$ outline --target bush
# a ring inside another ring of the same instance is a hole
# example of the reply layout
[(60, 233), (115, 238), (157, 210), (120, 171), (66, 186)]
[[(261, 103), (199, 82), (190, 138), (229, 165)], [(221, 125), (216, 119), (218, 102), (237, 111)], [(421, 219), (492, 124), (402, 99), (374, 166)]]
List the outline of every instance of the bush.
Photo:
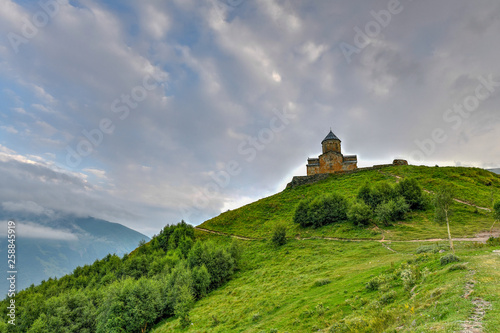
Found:
[(496, 246), (500, 245), (500, 237), (494, 238), (496, 237), (489, 237), (489, 238), (486, 242), (487, 245), (492, 246)]
[(494, 219), (499, 220), (500, 220), (500, 201), (499, 201), (495, 202), (495, 203), (493, 207), (493, 211)]
[(331, 194), (333, 195), (326, 196), (323, 200), (324, 218), (323, 225), (347, 220), (348, 203), (347, 199), (343, 196), (338, 194)]
[(275, 227), (271, 241), (274, 245), (279, 246), (285, 245), (287, 241), (286, 237), (287, 229), (285, 225), (280, 224)]
[(336, 194), (326, 196), (317, 198), (311, 201), (309, 200), (305, 200), (300, 202), (295, 211), (294, 222), (299, 224), (303, 227), (313, 226), (315, 228), (330, 224), (347, 220), (348, 202), (344, 196)]
[(442, 266), (446, 265), (453, 262), (457, 262), (461, 260), (455, 255), (450, 253), (440, 258), (440, 262)]
[(187, 257), (187, 262), (192, 269), (196, 266), (205, 266), (210, 276), (210, 290), (214, 289), (226, 282), (233, 273), (236, 268), (236, 263), (231, 253), (230, 249), (222, 248), (211, 242), (203, 242), (197, 241), (191, 249)]
[(326, 285), (331, 283), (331, 280), (329, 279), (320, 279), (322, 280), (318, 280), (314, 282), (314, 286), (317, 287)]
[(371, 207), (376, 207), (381, 204), (388, 201), (396, 199), (398, 196), (398, 194), (395, 188), (388, 183), (386, 182), (378, 182), (373, 188), (371, 196), (372, 196), (372, 201), (375, 206)]
[(466, 264), (462, 263), (460, 264), (455, 264), (449, 267), (448, 266), (448, 270), (449, 272), (457, 270), (466, 270), (467, 268)]
[(374, 291), (378, 290), (380, 286), (388, 282), (391, 279), (386, 275), (379, 275), (369, 280), (365, 287), (367, 290)]
[(367, 183), (366, 183), (358, 190), (357, 199), (372, 207), (373, 209), (374, 205), (372, 203), (372, 191), (371, 186)]
[(384, 203), (380, 204), (377, 208), (375, 212), (377, 220), (378, 220), (386, 225), (388, 225), (392, 222), (404, 219), (405, 215), (409, 210), (409, 206), (406, 202), (403, 197), (399, 197), (395, 200), (392, 199)]
[(427, 245), (419, 246), (416, 250), (416, 254), (427, 253), (437, 253), (441, 250), (449, 250), (449, 246), (440, 245), (434, 244), (436, 245)]
[(389, 291), (389, 292), (382, 294), (379, 300), (382, 305), (390, 304), (391, 303), (395, 300), (397, 295), (395, 291), (393, 290)]
[(373, 215), (373, 211), (371, 207), (362, 201), (355, 201), (351, 206), (348, 211), (347, 216), (350, 221), (355, 225), (368, 225)]
[(304, 200), (300, 201), (295, 211), (293, 221), (298, 224), (302, 227), (307, 227), (312, 225), (312, 223), (310, 219), (309, 218), (309, 207), (310, 201), (308, 200)]
[(417, 277), (413, 269), (408, 268), (401, 271), (400, 275), (402, 282), (403, 280), (403, 285), (405, 289), (405, 290), (409, 291), (415, 284), (417, 279)]
[(396, 187), (397, 191), (405, 200), (409, 204), (409, 208), (413, 210), (421, 209), (425, 208), (425, 202), (422, 190), (421, 188), (415, 179), (406, 179), (399, 182)]

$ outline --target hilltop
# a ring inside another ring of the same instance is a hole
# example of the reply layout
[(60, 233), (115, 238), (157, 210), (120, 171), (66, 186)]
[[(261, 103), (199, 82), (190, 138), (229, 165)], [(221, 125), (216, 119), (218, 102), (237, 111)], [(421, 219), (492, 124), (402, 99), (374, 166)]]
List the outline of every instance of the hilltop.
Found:
[(289, 234), (299, 238), (316, 237), (330, 237), (352, 239), (380, 239), (399, 240), (447, 238), (446, 227), (434, 222), (434, 211), (430, 209), (422, 212), (412, 212), (405, 221), (388, 228), (380, 228), (373, 225), (369, 228), (358, 228), (349, 223), (334, 224), (318, 229), (303, 228), (292, 222), (295, 209), (300, 200), (317, 197), (329, 193), (341, 194), (352, 200), (356, 197), (358, 189), (366, 183), (375, 183), (384, 181), (395, 184), (402, 178), (415, 178), (429, 197), (442, 185), (454, 186), (456, 200), (454, 207), (455, 213), (453, 233), (454, 237), (472, 237), (477, 233), (489, 229), (493, 220), (488, 212), (494, 200), (500, 200), (500, 176), (479, 168), (450, 167), (400, 166), (388, 166), (380, 169), (364, 170), (347, 174), (333, 174), (317, 182), (293, 188), (288, 188), (281, 192), (232, 211), (225, 212), (201, 224), (198, 228), (258, 239), (268, 238), (276, 224), (283, 223), (289, 228)]

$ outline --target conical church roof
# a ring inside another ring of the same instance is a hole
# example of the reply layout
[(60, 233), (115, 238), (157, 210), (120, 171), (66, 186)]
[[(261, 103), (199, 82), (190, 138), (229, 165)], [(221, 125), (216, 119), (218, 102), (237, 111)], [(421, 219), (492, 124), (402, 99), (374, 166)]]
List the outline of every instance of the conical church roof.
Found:
[(336, 140), (341, 141), (332, 131), (331, 129), (330, 131), (326, 137), (325, 137), (321, 143), (323, 143), (325, 141), (332, 140)]

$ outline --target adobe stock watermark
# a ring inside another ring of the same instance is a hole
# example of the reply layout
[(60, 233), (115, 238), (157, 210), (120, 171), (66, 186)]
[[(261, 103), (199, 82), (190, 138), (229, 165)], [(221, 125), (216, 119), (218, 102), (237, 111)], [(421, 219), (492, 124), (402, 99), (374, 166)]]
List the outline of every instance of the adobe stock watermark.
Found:
[(60, 12), (60, 6), (68, 3), (68, 0), (42, 0), (37, 3), (40, 9), (31, 16), (31, 18), (25, 17), (22, 20), (22, 25), (20, 34), (13, 32), (7, 33), (7, 38), (13, 50), (16, 54), (19, 53), (19, 48), (22, 44), (26, 44), (31, 40), (36, 37), (40, 30), (47, 26), (51, 20)]
[[(364, 25), (364, 30), (358, 26), (353, 27), (355, 33), (353, 40), (353, 45), (342, 41), (339, 45), (340, 49), (348, 64), (352, 63), (352, 57), (358, 54), (373, 42), (382, 32), (386, 28), (390, 25), (394, 16), (400, 14), (404, 9), (404, 7), (400, 0), (390, 0), (387, 4), (386, 9), (382, 9), (378, 11), (371, 10), (370, 15), (374, 18)], [(414, 0), (405, 0), (410, 2)]]
[[(259, 153), (275, 140), (279, 133), (283, 132), (290, 123), (294, 116), (287, 107), (281, 110), (273, 109), (274, 116), (269, 121), (268, 126), (260, 129), (255, 136), (248, 136), (238, 144), (237, 151), (239, 156), (247, 163), (251, 163), (255, 160)], [(208, 207), (210, 200), (214, 198), (225, 188), (230, 184), (232, 179), (240, 174), (243, 170), (243, 164), (235, 160), (229, 160), (221, 170), (214, 172), (213, 170), (210, 174), (211, 181), (206, 183), (203, 187), (200, 195), (193, 198), (191, 208), (184, 205), (180, 207), (181, 215), (186, 221), (189, 216), (193, 214), (192, 209), (196, 209), (200, 210)]]
[[(478, 109), (481, 103), (489, 99), (500, 85), (500, 81), (496, 81), (491, 73), (487, 78), (481, 75), (478, 79), (478, 84), (473, 93), (464, 98), (463, 102), (454, 104), (454, 106), (444, 111), (442, 118), (445, 123), (447, 123), (452, 130), (456, 131), (463, 125), (464, 121), (470, 117), (474, 111)], [(410, 158), (417, 161), (422, 161), (427, 157), (431, 155), (435, 152), (438, 145), (447, 141), (449, 137), (446, 130), (440, 127), (436, 127), (431, 132), (428, 138), (421, 140), (415, 140), (414, 142), (418, 148), (410, 153)]]
[(16, 298), (15, 300), (16, 294), (17, 265), (16, 260), (16, 222), (10, 219), (7, 224), (7, 260), (8, 258), (7, 265), (8, 268), (7, 273), (8, 276), (7, 279), (9, 283), (9, 288), (7, 292), (7, 296), (9, 299), (7, 310), (8, 324), (16, 326)]
[[(83, 139), (79, 140), (74, 148), (69, 145), (66, 148), (66, 162), (67, 166), (74, 168), (78, 167), (82, 161), (84, 157), (89, 156), (97, 147), (101, 145), (104, 140), (105, 135), (111, 135), (114, 131), (116, 127), (114, 122), (110, 118), (104, 117), (99, 122), (96, 128), (89, 130), (82, 130)], [(165, 82), (162, 78), (154, 75), (147, 75), (142, 79), (142, 84), (134, 87), (126, 94), (121, 94), (120, 98), (116, 98), (111, 104), (110, 108), (112, 112), (118, 115), (119, 120), (124, 120), (128, 118), (132, 110), (136, 109), (141, 101), (145, 100), (150, 92)]]

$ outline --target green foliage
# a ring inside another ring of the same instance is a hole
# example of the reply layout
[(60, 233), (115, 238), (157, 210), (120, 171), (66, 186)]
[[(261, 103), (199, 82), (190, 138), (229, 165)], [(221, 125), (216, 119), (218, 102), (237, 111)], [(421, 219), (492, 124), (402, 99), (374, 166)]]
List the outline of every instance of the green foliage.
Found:
[(397, 297), (397, 293), (393, 290), (390, 291), (385, 293), (380, 296), (379, 301), (382, 305), (386, 305), (392, 303)]
[(379, 205), (376, 209), (375, 214), (377, 220), (381, 222), (385, 225), (390, 225), (390, 223), (396, 221), (405, 219), (405, 215), (409, 210), (409, 206), (406, 202), (401, 196), (396, 199), (392, 199)]
[(96, 332), (118, 332), (122, 331), (139, 332), (143, 329), (153, 324), (162, 312), (163, 306), (160, 296), (162, 293), (160, 284), (154, 280), (143, 278), (136, 280), (129, 278), (124, 280), (115, 282), (106, 289), (103, 296), (103, 304), (99, 309), (99, 313), (97, 317), (97, 323)]
[(451, 187), (443, 186), (437, 192), (434, 200), (435, 212), (435, 221), (441, 223), (446, 222), (451, 214), (451, 206), (453, 202), (454, 195), (454, 191)]
[(304, 200), (300, 201), (295, 211), (293, 222), (298, 224), (302, 227), (307, 227), (312, 225), (312, 221), (309, 218), (309, 208), (310, 200)]
[(370, 221), (373, 216), (373, 211), (371, 207), (363, 201), (358, 200), (353, 203), (350, 207), (347, 213), (348, 219), (355, 225), (368, 225)]
[(208, 292), (210, 286), (211, 278), (209, 273), (205, 265), (200, 266), (195, 266), (192, 271), (192, 275), (194, 287), (194, 297), (197, 299), (204, 297)]
[(457, 262), (461, 260), (455, 255), (450, 253), (440, 258), (440, 264), (443, 266), (453, 262)]
[(467, 268), (466, 264), (462, 263), (460, 264), (455, 264), (449, 267), (448, 266), (448, 270), (449, 272), (459, 270), (466, 270)]
[(322, 279), (315, 281), (314, 284), (315, 287), (323, 286), (331, 283), (332, 281), (329, 279)]
[(397, 184), (396, 189), (400, 196), (402, 196), (409, 205), (410, 210), (419, 210), (425, 208), (425, 202), (422, 189), (418, 183), (414, 178), (406, 179), (402, 180)]
[[(196, 301), (231, 278), (241, 257), (241, 249), (236, 241), (226, 245), (198, 241), (193, 245), (194, 231), (191, 226), (183, 223), (176, 226), (168, 226), (148, 244), (141, 244), (137, 250), (120, 258), (115, 255), (109, 255), (101, 260), (97, 260), (91, 265), (76, 268), (73, 273), (58, 279), (50, 279), (37, 286), (33, 286), (16, 294), (16, 309), (17, 325), (7, 330), (15, 332), (83, 332), (145, 332), (151, 329), (160, 319), (177, 316), (183, 326), (189, 323), (189, 312)], [(201, 258), (190, 264), (187, 258), (195, 258), (197, 252)], [(3, 300), (0, 312), (3, 316), (4, 309), (7, 300)]]
[(442, 246), (432, 245), (421, 245), (423, 246), (419, 246), (416, 250), (416, 254), (427, 253), (437, 253), (441, 250), (445, 250), (446, 249)]
[(496, 237), (496, 238), (492, 236), (490, 237), (489, 237), (486, 243), (487, 245), (492, 246), (500, 246), (500, 237)]
[(272, 236), (271, 241), (275, 246), (281, 246), (285, 244), (286, 244), (287, 240), (286, 238), (287, 228), (286, 226), (282, 224), (278, 224), (275, 228), (275, 229)]
[(500, 201), (499, 201), (495, 202), (495, 203), (493, 207), (493, 215), (496, 220), (500, 220)]
[(391, 277), (383, 274), (372, 278), (372, 279), (369, 280), (365, 286), (366, 289), (370, 291), (375, 291), (379, 289), (380, 287), (381, 286), (387, 283), (391, 280)]
[[(177, 249), (179, 247), (181, 247), (181, 252), (187, 254), (192, 243), (189, 242), (189, 240), (194, 241), (194, 228), (183, 221), (182, 220), (179, 224), (175, 225), (168, 225), (163, 228), (159, 235), (154, 237), (154, 244), (165, 251)], [(189, 248), (186, 250), (187, 246)]]
[(192, 268), (196, 266), (205, 266), (210, 276), (210, 290), (214, 289), (226, 282), (236, 269), (237, 263), (235, 259), (231, 254), (230, 250), (216, 245), (212, 242), (205, 242), (197, 241), (189, 253), (187, 259), (188, 264)]
[(347, 220), (348, 201), (345, 197), (339, 194), (332, 194), (317, 198), (311, 201), (307, 200), (301, 201), (296, 208), (294, 218), (294, 222), (299, 224), (303, 227), (313, 226), (315, 228), (330, 224)]

